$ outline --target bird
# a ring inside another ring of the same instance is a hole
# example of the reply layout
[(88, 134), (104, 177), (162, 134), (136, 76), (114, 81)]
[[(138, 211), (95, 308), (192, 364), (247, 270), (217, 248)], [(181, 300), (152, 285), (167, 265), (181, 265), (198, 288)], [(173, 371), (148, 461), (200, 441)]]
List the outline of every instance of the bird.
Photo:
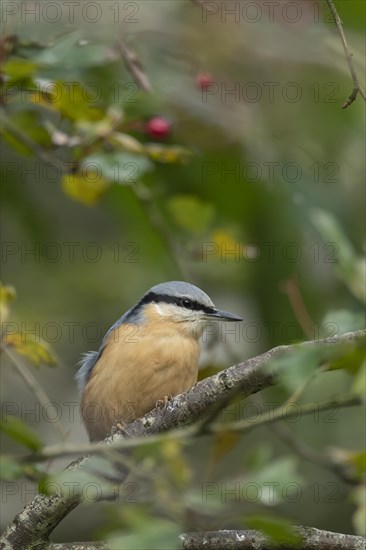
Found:
[(98, 350), (89, 352), (84, 355), (76, 377), (80, 394), (80, 413), (89, 436), (90, 441), (102, 441), (116, 425), (126, 425), (149, 412), (160, 402), (182, 393), (194, 386), (197, 381), (200, 350), (200, 338), (207, 323), (214, 320), (231, 322), (242, 321), (242, 318), (225, 311), (217, 309), (208, 295), (195, 285), (181, 281), (170, 281), (153, 286), (143, 296), (138, 303), (121, 316), (119, 320), (113, 324), (104, 337)]

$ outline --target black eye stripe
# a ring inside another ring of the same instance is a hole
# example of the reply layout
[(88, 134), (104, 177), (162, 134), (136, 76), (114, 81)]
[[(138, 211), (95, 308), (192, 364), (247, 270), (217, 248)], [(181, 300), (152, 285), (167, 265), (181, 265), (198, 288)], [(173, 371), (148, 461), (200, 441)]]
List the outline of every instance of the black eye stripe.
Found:
[(194, 300), (182, 297), (171, 296), (150, 292), (141, 299), (137, 307), (139, 308), (144, 305), (150, 303), (160, 303), (175, 304), (181, 307), (195, 311), (201, 311), (207, 313), (212, 313), (215, 311), (213, 307), (206, 306), (195, 301)]

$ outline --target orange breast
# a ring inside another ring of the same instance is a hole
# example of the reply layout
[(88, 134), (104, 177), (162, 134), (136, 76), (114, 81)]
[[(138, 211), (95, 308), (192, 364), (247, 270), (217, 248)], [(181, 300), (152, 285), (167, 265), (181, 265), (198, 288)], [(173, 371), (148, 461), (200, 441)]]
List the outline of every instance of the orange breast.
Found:
[(197, 340), (177, 330), (176, 325), (164, 324), (164, 329), (160, 323), (151, 323), (147, 325), (121, 325), (110, 336), (101, 357), (95, 366), (82, 394), (81, 405), (81, 413), (91, 440), (102, 440), (110, 431), (112, 426), (121, 420), (126, 423), (144, 415), (155, 407), (157, 401), (168, 395), (178, 395), (193, 386), (197, 380), (199, 353), (199, 344)]

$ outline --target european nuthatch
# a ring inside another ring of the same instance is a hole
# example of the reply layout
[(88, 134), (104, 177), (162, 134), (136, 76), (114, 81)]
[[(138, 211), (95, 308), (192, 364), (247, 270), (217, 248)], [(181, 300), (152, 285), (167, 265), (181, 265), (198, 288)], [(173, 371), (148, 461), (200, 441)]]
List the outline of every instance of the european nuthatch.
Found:
[(242, 319), (230, 313), (216, 309), (208, 295), (194, 285), (183, 282), (173, 281), (157, 285), (151, 288), (134, 307), (127, 311), (107, 332), (98, 351), (91, 352), (86, 355), (77, 375), (78, 383), (81, 394), (81, 414), (91, 441), (102, 440), (111, 430), (112, 426), (119, 422), (128, 423), (152, 410), (158, 401), (168, 396), (175, 396), (191, 388), (197, 381), (200, 348), (199, 341), (206, 323), (211, 320), (238, 321)]

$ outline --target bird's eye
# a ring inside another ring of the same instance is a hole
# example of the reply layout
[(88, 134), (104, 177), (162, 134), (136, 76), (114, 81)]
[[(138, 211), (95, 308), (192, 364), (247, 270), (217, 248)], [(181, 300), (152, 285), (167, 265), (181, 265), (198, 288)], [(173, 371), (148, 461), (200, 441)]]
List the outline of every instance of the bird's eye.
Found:
[(183, 307), (190, 309), (192, 308), (192, 302), (188, 299), (182, 299), (182, 301), (181, 302)]

